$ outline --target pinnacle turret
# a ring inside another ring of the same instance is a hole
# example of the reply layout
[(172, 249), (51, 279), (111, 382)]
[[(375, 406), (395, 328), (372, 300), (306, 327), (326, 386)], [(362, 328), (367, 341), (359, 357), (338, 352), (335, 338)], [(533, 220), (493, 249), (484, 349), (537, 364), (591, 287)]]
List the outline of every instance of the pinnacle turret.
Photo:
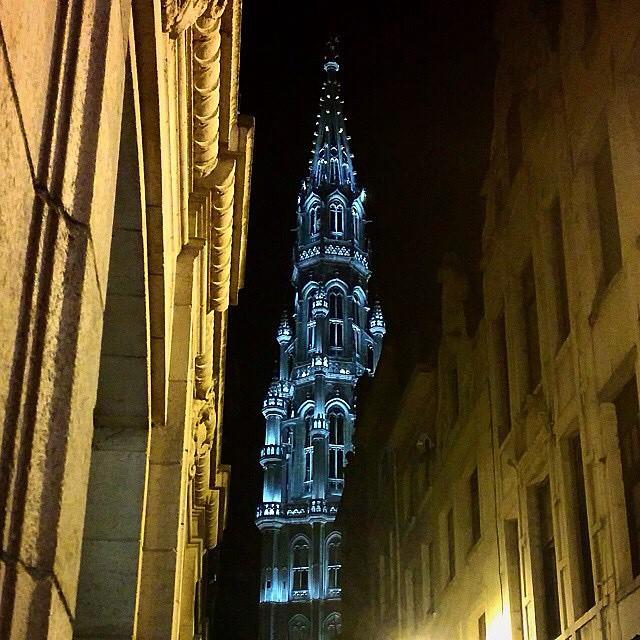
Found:
[(386, 326), (380, 303), (377, 299), (372, 310), (369, 322), (370, 331), (372, 335), (378, 335), (383, 336), (386, 332)]

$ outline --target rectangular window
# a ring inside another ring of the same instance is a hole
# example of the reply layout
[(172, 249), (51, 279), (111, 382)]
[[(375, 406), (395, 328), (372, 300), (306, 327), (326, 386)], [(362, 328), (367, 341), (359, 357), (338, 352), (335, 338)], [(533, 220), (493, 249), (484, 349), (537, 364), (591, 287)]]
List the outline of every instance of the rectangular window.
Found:
[(423, 581), (424, 607), (425, 613), (430, 613), (433, 611), (434, 603), (434, 578), (433, 571), (434, 567), (433, 558), (433, 543), (430, 542), (426, 545), (422, 545), (421, 549), (423, 566)]
[(521, 564), (519, 548), (519, 528), (517, 519), (505, 520), (504, 526), (507, 573), (507, 584), (509, 596), (510, 607), (511, 631), (513, 640), (523, 640), (523, 633), (522, 591), (521, 589), (522, 579)]
[(294, 568), (293, 583), (293, 587), (294, 591), (308, 591), (308, 568)]
[(330, 324), (330, 346), (336, 348), (343, 348), (343, 323), (331, 321)]
[(451, 424), (453, 425), (457, 420), (459, 412), (459, 390), (458, 371), (456, 367), (450, 369), (448, 374), (449, 378), (450, 403), (451, 405)]
[(496, 383), (498, 395), (497, 410), (498, 416), (498, 438), (501, 444), (511, 430), (511, 419), (508, 354), (506, 334), (505, 315), (503, 311), (495, 322), (496, 375)]
[(540, 630), (540, 637), (544, 640), (554, 640), (561, 632), (560, 623), (559, 598), (556, 563), (556, 551), (553, 524), (551, 495), (549, 479), (548, 477), (536, 487), (536, 501), (538, 520), (538, 527), (540, 539), (540, 563), (542, 571), (542, 583), (544, 587), (544, 591), (541, 595), (543, 607), (544, 631)]
[(312, 480), (313, 468), (313, 447), (305, 448), (305, 477), (304, 479), (305, 483), (310, 483)]
[(315, 323), (309, 323), (307, 326), (307, 348), (310, 352), (315, 349)]
[(402, 485), (401, 490), (403, 515), (406, 520), (412, 514), (412, 498), (411, 496), (412, 492), (410, 468), (407, 466), (402, 475)]
[(537, 304), (536, 298), (535, 277), (532, 258), (529, 258), (522, 272), (521, 277), (522, 304), (524, 319), (526, 343), (528, 363), (528, 389), (530, 393), (534, 392), (541, 380), (541, 366)]
[(478, 640), (486, 640), (486, 618), (484, 613), (478, 618)]
[(625, 386), (619, 394), (615, 401), (618, 435), (621, 458), (623, 479), (633, 576), (640, 576), (640, 433), (638, 397), (636, 377), (634, 376)]
[(470, 518), (471, 522), (471, 544), (474, 545), (480, 540), (481, 534), (481, 523), (480, 500), (479, 491), (478, 470), (476, 468), (471, 475), (469, 481)]
[(385, 555), (379, 555), (378, 580), (379, 592), (378, 590), (379, 599), (379, 603), (381, 612), (385, 612), (386, 608), (386, 584), (387, 576), (385, 559)]
[(329, 478), (332, 480), (343, 480), (343, 461), (344, 453), (342, 447), (334, 446), (330, 446), (329, 455)]
[(577, 610), (577, 617), (595, 605), (595, 598), (588, 518), (586, 492), (580, 436), (579, 432), (569, 439), (569, 459), (571, 478), (570, 485), (574, 491), (573, 516), (576, 534), (580, 592)]
[(453, 509), (450, 509), (447, 514), (446, 522), (447, 534), (447, 561), (448, 577), (450, 581), (455, 577), (456, 569), (455, 542), (454, 516)]
[(422, 597), (420, 579), (421, 579), (419, 567), (415, 567), (412, 572), (412, 581), (413, 603), (412, 602), (413, 609), (414, 625), (417, 629), (422, 616)]
[(506, 130), (506, 142), (508, 158), (509, 174), (510, 182), (513, 182), (522, 162), (523, 149), (522, 144), (522, 138), (520, 104), (521, 100), (519, 94), (513, 94), (511, 100), (511, 104), (507, 115)]
[(562, 222), (562, 214), (559, 201), (556, 198), (550, 212), (550, 245), (553, 276), (553, 288), (555, 295), (555, 303), (557, 327), (558, 348), (563, 344), (570, 332), (570, 322), (568, 300), (568, 293)]
[(594, 179), (598, 217), (602, 266), (603, 287), (609, 284), (612, 278), (620, 269), (622, 265), (621, 248), (615, 190), (609, 141), (608, 138), (594, 161)]

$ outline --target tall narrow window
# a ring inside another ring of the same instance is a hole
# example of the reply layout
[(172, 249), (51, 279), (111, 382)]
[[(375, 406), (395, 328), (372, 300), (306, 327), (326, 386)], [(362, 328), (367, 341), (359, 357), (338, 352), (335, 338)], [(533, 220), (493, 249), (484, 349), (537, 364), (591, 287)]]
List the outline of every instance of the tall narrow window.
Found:
[(338, 235), (342, 235), (344, 228), (344, 206), (338, 202), (333, 202), (329, 204), (330, 226), (331, 233)]
[(292, 555), (292, 588), (294, 596), (306, 595), (309, 587), (309, 546), (306, 540), (300, 539), (294, 543)]
[(470, 520), (471, 522), (471, 544), (474, 545), (480, 540), (481, 534), (481, 523), (480, 500), (479, 491), (478, 470), (476, 468), (471, 475), (469, 481)]
[(509, 175), (510, 181), (513, 181), (519, 169), (522, 162), (522, 134), (521, 130), (520, 97), (516, 92), (512, 97), (510, 107), (507, 115), (506, 130), (507, 153), (508, 157)]
[(508, 355), (506, 335), (505, 316), (503, 311), (495, 322), (496, 383), (498, 395), (496, 404), (498, 423), (498, 438), (501, 444), (511, 430), (511, 418), (510, 395), (509, 378)]
[(455, 577), (456, 569), (455, 538), (454, 518), (453, 509), (449, 509), (446, 519), (447, 549), (447, 561), (448, 577), (450, 581)]
[(361, 227), (360, 218), (358, 210), (354, 207), (352, 208), (353, 230), (353, 236), (355, 241), (358, 242), (360, 241)]
[(522, 575), (519, 545), (519, 529), (518, 520), (515, 519), (505, 520), (504, 526), (506, 558), (507, 580), (507, 584), (509, 596), (510, 608), (511, 635), (513, 640), (523, 640), (523, 629), (522, 592)]
[(307, 325), (307, 351), (311, 351), (315, 350), (316, 346), (316, 334), (315, 329), (316, 325), (315, 322), (309, 322)]
[(559, 201), (556, 199), (550, 211), (550, 244), (553, 275), (553, 288), (555, 295), (555, 304), (557, 327), (557, 347), (561, 346), (569, 335), (570, 327), (568, 299), (568, 293), (563, 234), (562, 219), (562, 214)]
[(448, 370), (448, 376), (449, 390), (450, 396), (451, 418), (452, 426), (457, 420), (459, 412), (459, 391), (458, 370), (455, 366)]
[(595, 597), (587, 506), (586, 492), (580, 435), (578, 433), (569, 439), (569, 460), (571, 476), (571, 485), (574, 491), (573, 517), (576, 535), (578, 568), (579, 577), (578, 581), (580, 590), (577, 605), (578, 614), (580, 615), (595, 605)]
[(549, 478), (547, 478), (536, 487), (536, 498), (538, 517), (538, 524), (540, 539), (540, 555), (542, 574), (543, 593), (541, 595), (544, 614), (544, 632), (540, 629), (540, 637), (544, 640), (554, 640), (561, 632), (560, 623), (559, 596), (556, 563), (556, 551), (553, 527), (552, 506)]
[(380, 553), (379, 557), (378, 576), (378, 582), (379, 588), (378, 593), (379, 599), (380, 611), (383, 617), (386, 610), (386, 586), (387, 582), (386, 559), (384, 555)]
[(313, 293), (309, 293), (307, 299), (307, 319), (309, 322), (312, 321), (313, 317), (313, 309), (314, 295)]
[(621, 456), (623, 479), (633, 576), (640, 575), (640, 432), (637, 384), (635, 375), (625, 386), (619, 394), (615, 401), (618, 436)]
[(541, 364), (537, 307), (533, 260), (530, 258), (527, 262), (521, 275), (522, 304), (524, 319), (528, 366), (528, 384), (529, 392), (533, 394), (541, 380)]
[(344, 345), (344, 299), (342, 293), (332, 292), (329, 295), (329, 346), (335, 348), (342, 348)]
[(622, 265), (621, 247), (615, 189), (613, 175), (610, 146), (608, 138), (594, 161), (594, 179), (600, 238), (603, 285), (606, 286), (620, 269)]
[(341, 589), (341, 541), (339, 536), (335, 536), (329, 540), (327, 551), (327, 584), (329, 589)]
[(367, 346), (367, 366), (370, 371), (373, 371), (374, 367), (374, 351), (373, 346), (369, 343)]
[(423, 582), (424, 606), (425, 613), (431, 613), (433, 610), (434, 600), (433, 602), (434, 590), (434, 580), (433, 571), (434, 567), (433, 560), (433, 543), (429, 542), (427, 545), (423, 545), (421, 550), (422, 554), (423, 572)]
[(318, 235), (320, 231), (320, 222), (319, 205), (314, 203), (311, 208), (309, 214), (309, 223), (310, 234), (313, 238)]
[(344, 475), (343, 471), (344, 459), (344, 432), (345, 418), (342, 412), (334, 410), (330, 412), (328, 417), (329, 423), (329, 480), (335, 487), (341, 486)]
[(422, 594), (421, 585), (420, 570), (418, 566), (415, 566), (412, 572), (412, 586), (413, 602), (411, 603), (413, 611), (414, 625), (417, 629), (422, 616)]
[(310, 409), (305, 416), (305, 446), (304, 450), (305, 464), (305, 470), (304, 481), (305, 493), (310, 493), (313, 479), (313, 445), (311, 436), (311, 432), (313, 421), (313, 413)]

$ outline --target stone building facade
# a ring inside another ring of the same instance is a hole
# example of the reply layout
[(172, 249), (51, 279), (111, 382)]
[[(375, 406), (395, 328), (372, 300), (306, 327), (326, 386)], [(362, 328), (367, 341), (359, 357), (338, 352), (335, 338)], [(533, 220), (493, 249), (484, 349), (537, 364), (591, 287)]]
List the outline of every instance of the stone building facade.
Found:
[[(559, 3), (505, 2), (495, 17), (500, 53), (495, 86), (495, 120), (490, 163), (484, 187), (487, 204), (482, 244), (484, 316), (475, 330), (465, 310), (470, 290), (460, 269), (447, 262), (442, 268), (442, 335), (437, 364), (413, 377), (419, 397), (410, 385), (392, 423), (378, 426), (381, 438), (364, 438), (370, 424), (360, 420), (355, 461), (348, 473), (340, 516), (348, 542), (351, 526), (368, 532), (367, 544), (345, 549), (345, 609), (371, 621), (368, 638), (473, 638), (499, 640), (601, 639), (630, 640), (640, 638), (640, 436), (638, 397), (640, 193), (640, 3), (567, 0)], [(391, 500), (386, 506), (367, 496), (367, 487), (379, 476)], [(367, 630), (346, 615), (344, 623), (347, 638), (365, 637)], [(352, 568), (351, 553), (372, 568), (367, 580)], [(413, 401), (427, 407), (411, 420)], [(389, 625), (385, 612), (390, 605), (396, 612)]]
[(266, 424), (265, 443), (259, 459), (264, 469), (263, 498), (257, 509), (256, 523), (262, 534), (262, 569), (260, 589), (260, 639), (265, 640), (331, 640), (339, 635), (341, 628), (341, 561), (342, 534), (333, 524), (342, 493), (346, 456), (351, 452), (355, 418), (354, 387), (361, 376), (374, 374), (386, 327), (379, 304), (368, 305), (369, 245), (366, 232), (365, 191), (357, 182), (341, 98), (336, 43), (331, 41), (324, 65), (325, 74), (309, 173), (299, 195), (292, 281), (295, 291), (293, 329), (286, 314), (278, 327), (279, 369), (269, 389), (262, 409)]
[(0, 149), (0, 281), (1, 363), (0, 494), (2, 545), (0, 560), (0, 638), (75, 638), (206, 639), (208, 604), (215, 592), (215, 549), (224, 528), (229, 471), (220, 458), (228, 304), (236, 304), (243, 281), (254, 123), (237, 114), (241, 0), (141, 0), (24, 3), (0, 2), (0, 109), (3, 143)]

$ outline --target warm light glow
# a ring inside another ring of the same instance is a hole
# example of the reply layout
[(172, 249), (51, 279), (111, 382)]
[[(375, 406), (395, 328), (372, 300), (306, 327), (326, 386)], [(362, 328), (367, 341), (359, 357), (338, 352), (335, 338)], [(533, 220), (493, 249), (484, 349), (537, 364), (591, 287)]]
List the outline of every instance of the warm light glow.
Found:
[(509, 615), (499, 611), (494, 614), (494, 616), (488, 619), (487, 630), (487, 640), (511, 640), (510, 620)]

